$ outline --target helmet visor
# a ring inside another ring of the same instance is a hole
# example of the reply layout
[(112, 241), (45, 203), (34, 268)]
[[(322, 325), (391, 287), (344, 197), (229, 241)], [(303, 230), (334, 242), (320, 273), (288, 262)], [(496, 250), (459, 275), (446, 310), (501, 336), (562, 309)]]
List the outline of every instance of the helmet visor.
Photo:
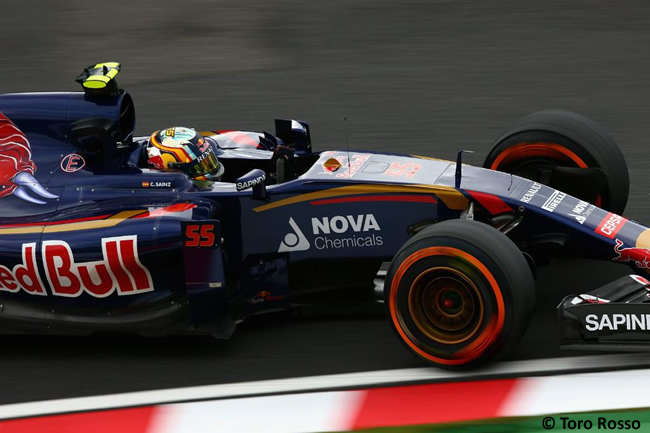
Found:
[(210, 151), (210, 152), (202, 155), (196, 160), (186, 164), (183, 167), (183, 171), (189, 176), (193, 178), (209, 174), (213, 172), (218, 168), (219, 164), (216, 156), (214, 152)]

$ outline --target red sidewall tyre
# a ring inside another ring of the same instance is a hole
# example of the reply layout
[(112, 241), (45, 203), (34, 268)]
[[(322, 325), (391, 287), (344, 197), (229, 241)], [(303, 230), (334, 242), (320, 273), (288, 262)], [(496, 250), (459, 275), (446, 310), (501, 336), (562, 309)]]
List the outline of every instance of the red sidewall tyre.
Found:
[(391, 323), (398, 336), (411, 351), (427, 361), (444, 368), (469, 368), (494, 360), (506, 353), (519, 339), (527, 327), (534, 308), (534, 283), (530, 269), (523, 255), (507, 237), (490, 226), (473, 221), (453, 220), (439, 223), (424, 230), (408, 241), (396, 255), (388, 271), (385, 289), (385, 300)]

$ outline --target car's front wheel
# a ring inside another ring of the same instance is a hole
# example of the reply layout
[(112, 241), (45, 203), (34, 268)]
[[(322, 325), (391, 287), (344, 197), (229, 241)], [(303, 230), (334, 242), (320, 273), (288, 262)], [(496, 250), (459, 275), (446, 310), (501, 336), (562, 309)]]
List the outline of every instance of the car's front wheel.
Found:
[(525, 258), (512, 241), (496, 229), (478, 222), (462, 220), (451, 220), (436, 224), (421, 231), (408, 241), (395, 256), (389, 268), (384, 291), (385, 301), (391, 324), (399, 337), (411, 351), (428, 362), (444, 368), (469, 368), (491, 361), (505, 354), (519, 339), (527, 327), (533, 312), (535, 301), (533, 276)]

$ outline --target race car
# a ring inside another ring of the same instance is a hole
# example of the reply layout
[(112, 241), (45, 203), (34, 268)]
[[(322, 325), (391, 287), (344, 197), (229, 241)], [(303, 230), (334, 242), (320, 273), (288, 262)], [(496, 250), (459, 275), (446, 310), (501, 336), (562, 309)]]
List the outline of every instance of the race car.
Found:
[(117, 86), (118, 62), (92, 64), (77, 78), (83, 92), (7, 94), (0, 97), (0, 332), (74, 334), (113, 331), (153, 335), (201, 333), (227, 339), (245, 317), (305, 305), (377, 303), (375, 289), (380, 286), (390, 324), (408, 349), (431, 364), (447, 368), (469, 368), (492, 361), (508, 352), (525, 331), (535, 308), (534, 269), (560, 253), (625, 263), (638, 272), (590, 293), (566, 297), (559, 307), (562, 343), (573, 346), (613, 345), (636, 348), (650, 325), (645, 306), (650, 283), (642, 276), (650, 266), (650, 229), (620, 216), (627, 202), (629, 182), (625, 161), (616, 144), (600, 126), (580, 114), (555, 110), (535, 113), (523, 118), (496, 140), (482, 168), (462, 164), (462, 150), (455, 162), (423, 156), (350, 150), (312, 151), (309, 124), (294, 120), (276, 120), (276, 133), (214, 130), (202, 131), (203, 143), (224, 168), (220, 180), (196, 183), (181, 171), (158, 170), (148, 165), (144, 150), (151, 137), (135, 137), (135, 109), (131, 95)]

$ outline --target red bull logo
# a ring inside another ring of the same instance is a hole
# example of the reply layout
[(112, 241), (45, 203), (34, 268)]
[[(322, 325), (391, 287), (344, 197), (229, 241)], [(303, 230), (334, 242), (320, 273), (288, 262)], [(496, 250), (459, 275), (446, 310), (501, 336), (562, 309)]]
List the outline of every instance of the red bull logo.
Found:
[(39, 262), (36, 243), (22, 244), (22, 262), (11, 268), (0, 264), (0, 291), (15, 293), (22, 291), (34, 295), (46, 296), (50, 293), (55, 296), (70, 297), (78, 297), (84, 294), (99, 298), (103, 298), (115, 293), (119, 296), (139, 294), (154, 290), (151, 273), (140, 261), (137, 246), (137, 235), (106, 238), (102, 239), (102, 260), (90, 262), (77, 262), (70, 247), (65, 241), (42, 241), (40, 262), (45, 271), (44, 278), (39, 270)]
[(612, 259), (614, 262), (634, 262), (635, 266), (640, 269), (646, 269), (650, 268), (650, 249), (633, 247), (625, 248), (621, 247), (625, 244), (620, 239), (616, 239), (616, 244), (614, 249), (618, 256)]
[(28, 202), (41, 205), (46, 204), (42, 199), (55, 199), (59, 196), (49, 193), (34, 177), (36, 166), (32, 159), (31, 146), (24, 133), (9, 119), (0, 113), (0, 198), (11, 195)]

